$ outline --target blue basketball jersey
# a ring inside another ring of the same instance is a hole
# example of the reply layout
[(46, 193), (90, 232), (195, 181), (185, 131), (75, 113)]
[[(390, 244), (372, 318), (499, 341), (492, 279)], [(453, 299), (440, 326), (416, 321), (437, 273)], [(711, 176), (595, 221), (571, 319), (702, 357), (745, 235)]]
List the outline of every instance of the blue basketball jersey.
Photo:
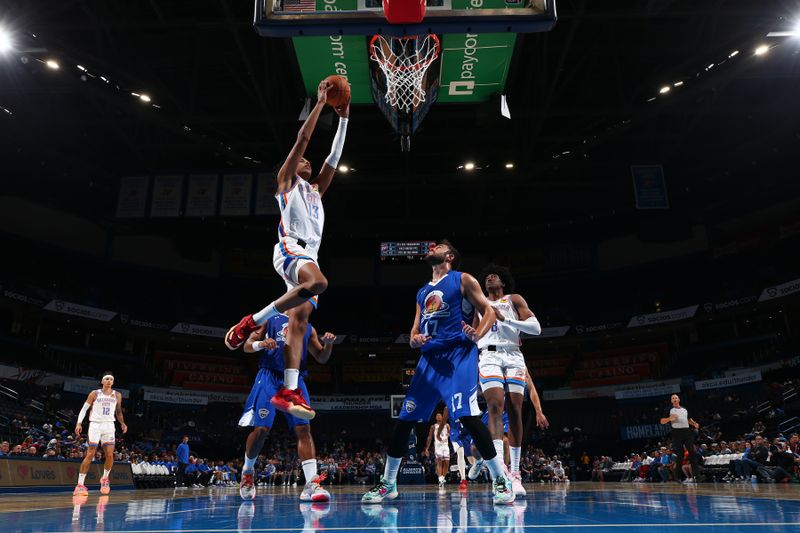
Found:
[(461, 291), (461, 272), (451, 270), (442, 278), (435, 283), (429, 282), (418, 291), (417, 300), (420, 310), (420, 333), (432, 337), (421, 349), (423, 354), (428, 352), (445, 350), (461, 344), (472, 343), (462, 331), (462, 321), (471, 326), (474, 314), (474, 307), (463, 295)]
[[(282, 314), (278, 314), (270, 318), (266, 324), (266, 337), (276, 340), (277, 348), (273, 350), (263, 350), (259, 358), (259, 368), (266, 369), (281, 373), (285, 370), (283, 355), (283, 349), (286, 342), (286, 336), (288, 324), (288, 317)], [(312, 331), (312, 326), (308, 323), (306, 332), (303, 338), (302, 356), (300, 368), (300, 374), (304, 377), (307, 373), (306, 367), (307, 351), (307, 347)]]
[[(509, 421), (507, 411), (504, 411), (502, 416), (503, 430), (504, 433), (508, 433), (509, 429), (508, 428)], [(489, 415), (488, 410), (482, 414), (481, 420), (484, 425), (488, 426), (489, 422)]]

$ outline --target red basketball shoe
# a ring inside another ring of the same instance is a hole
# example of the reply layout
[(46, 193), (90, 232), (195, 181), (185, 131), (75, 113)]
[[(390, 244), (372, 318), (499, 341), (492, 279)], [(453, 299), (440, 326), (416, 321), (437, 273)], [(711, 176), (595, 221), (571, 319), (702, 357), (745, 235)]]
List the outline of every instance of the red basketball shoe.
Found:
[(224, 341), (226, 346), (231, 350), (236, 350), (245, 342), (251, 333), (260, 327), (254, 322), (252, 315), (247, 315), (241, 319), (239, 323), (232, 327), (227, 333)]
[(315, 416), (315, 412), (306, 401), (300, 388), (292, 390), (282, 387), (273, 397), (270, 402), (275, 408), (281, 411), (286, 412), (298, 418), (306, 420), (312, 420)]
[(464, 492), (466, 492), (468, 487), (468, 481), (465, 479), (464, 479), (460, 482), (459, 487), (459, 491)]

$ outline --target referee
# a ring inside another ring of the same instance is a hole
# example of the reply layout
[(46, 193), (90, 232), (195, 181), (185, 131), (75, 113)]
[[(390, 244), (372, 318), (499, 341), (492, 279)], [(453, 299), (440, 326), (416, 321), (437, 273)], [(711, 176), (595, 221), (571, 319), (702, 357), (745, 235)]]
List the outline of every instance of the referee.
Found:
[(680, 405), (680, 397), (676, 394), (672, 394), (671, 399), (672, 407), (669, 412), (669, 416), (659, 420), (661, 424), (671, 424), (672, 428), (673, 452), (677, 455), (679, 459), (683, 457), (684, 446), (688, 453), (688, 457), (692, 470), (692, 477), (686, 478), (683, 483), (695, 483), (695, 477), (698, 473), (698, 463), (694, 445), (694, 434), (690, 428), (699, 429), (699, 424), (693, 420), (688, 415), (688, 411)]

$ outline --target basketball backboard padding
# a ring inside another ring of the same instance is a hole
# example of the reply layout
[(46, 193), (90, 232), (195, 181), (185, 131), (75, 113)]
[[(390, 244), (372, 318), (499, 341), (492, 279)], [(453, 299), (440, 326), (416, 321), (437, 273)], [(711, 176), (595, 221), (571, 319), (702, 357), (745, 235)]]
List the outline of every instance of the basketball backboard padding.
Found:
[[(267, 37), (285, 37), (343, 35), (382, 35), (404, 36), (430, 34), (475, 33), (532, 33), (549, 31), (554, 27), (557, 18), (555, 0), (493, 0), (492, 4), (499, 4), (505, 7), (493, 8), (472, 8), (471, 5), (482, 5), (489, 0), (429, 0), (424, 21), (418, 24), (390, 24), (385, 18), (382, 7), (374, 0), (378, 7), (365, 5), (365, 0), (349, 0), (348, 5), (356, 7), (349, 9), (342, 9), (336, 6), (337, 0), (256, 0), (255, 6), (254, 27), (259, 35)], [(464, 9), (446, 8), (453, 2), (466, 5)], [(443, 6), (436, 8), (437, 2)]]

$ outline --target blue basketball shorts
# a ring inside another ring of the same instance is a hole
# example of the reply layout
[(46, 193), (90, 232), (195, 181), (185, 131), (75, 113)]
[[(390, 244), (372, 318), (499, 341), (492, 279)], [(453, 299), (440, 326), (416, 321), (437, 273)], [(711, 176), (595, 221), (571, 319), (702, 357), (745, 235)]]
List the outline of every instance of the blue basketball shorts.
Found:
[[(238, 425), (244, 427), (250, 426), (272, 428), (277, 410), (270, 403), (271, 399), (283, 385), (283, 377), (267, 369), (260, 369), (252, 389), (247, 399)], [(282, 413), (291, 429), (299, 425), (308, 425), (310, 421), (298, 418), (286, 413)], [(302, 375), (297, 382), (306, 400), (310, 402), (310, 398)]]

